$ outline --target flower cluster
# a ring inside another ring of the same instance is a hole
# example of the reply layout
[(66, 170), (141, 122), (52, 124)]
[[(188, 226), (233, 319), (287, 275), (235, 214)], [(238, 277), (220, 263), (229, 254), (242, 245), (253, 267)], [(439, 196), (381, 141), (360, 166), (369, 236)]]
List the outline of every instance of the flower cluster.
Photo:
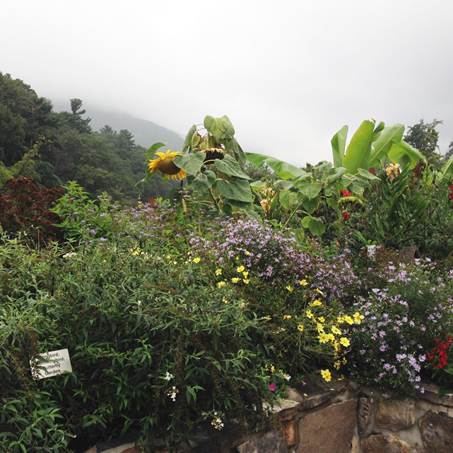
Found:
[[(190, 245), (199, 253), (211, 255), (219, 268), (223, 268), (233, 262), (236, 266), (243, 267), (259, 279), (272, 285), (283, 285), (289, 293), (293, 293), (295, 288), (318, 288), (329, 299), (337, 299), (347, 294), (349, 288), (358, 282), (346, 253), (327, 260), (312, 256), (299, 250), (295, 238), (276, 231), (268, 224), (252, 219), (239, 219), (221, 223), (218, 230), (212, 232), (213, 239), (209, 240), (193, 235), (190, 240)], [(225, 286), (224, 279), (217, 284)], [(248, 276), (242, 275), (242, 279), (248, 280)], [(237, 274), (232, 277), (239, 282)]]
[(367, 300), (356, 304), (364, 316), (361, 326), (352, 329), (352, 355), (349, 362), (352, 376), (359, 380), (408, 392), (416, 391), (423, 392), (422, 375), (427, 357), (427, 344), (432, 335), (439, 335), (445, 327), (443, 321), (449, 318), (452, 308), (451, 304), (432, 304), (429, 308), (429, 314), (415, 310), (413, 304), (404, 299), (401, 295), (396, 294), (392, 295), (388, 289), (374, 289)]
[(438, 338), (434, 339), (436, 346), (428, 353), (427, 357), (429, 361), (435, 368), (440, 369), (445, 368), (448, 364), (448, 354), (450, 347), (453, 342), (453, 337), (447, 335), (446, 340), (442, 341)]

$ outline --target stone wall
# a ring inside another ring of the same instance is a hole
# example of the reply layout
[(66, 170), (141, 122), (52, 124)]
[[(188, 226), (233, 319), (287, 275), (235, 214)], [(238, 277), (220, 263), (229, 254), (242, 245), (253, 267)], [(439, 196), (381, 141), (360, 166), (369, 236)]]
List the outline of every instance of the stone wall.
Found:
[[(308, 395), (300, 393), (294, 389), (289, 389), (287, 397), (271, 409), (274, 414), (274, 428), (266, 432), (248, 435), (241, 430), (233, 430), (226, 425), (225, 429), (216, 436), (207, 433), (201, 441), (189, 446), (179, 448), (177, 452), (214, 453), (411, 453), (453, 453), (453, 393), (439, 398), (435, 387), (428, 387), (424, 395), (417, 398), (406, 398), (402, 399), (351, 383), (339, 383), (328, 389)], [(96, 446), (85, 453), (140, 453), (134, 444), (120, 441), (113, 447), (112, 443)], [(160, 453), (170, 453), (165, 448), (156, 446), (151, 450)]]
[(309, 396), (305, 396), (292, 389), (288, 394), (288, 399), (282, 400), (280, 406), (273, 409), (281, 427), (267, 433), (252, 436), (236, 448), (240, 453), (284, 453), (288, 452), (307, 453), (423, 453), (453, 453), (453, 393), (440, 398), (432, 387), (417, 399), (407, 398), (401, 399), (350, 383), (341, 387)]

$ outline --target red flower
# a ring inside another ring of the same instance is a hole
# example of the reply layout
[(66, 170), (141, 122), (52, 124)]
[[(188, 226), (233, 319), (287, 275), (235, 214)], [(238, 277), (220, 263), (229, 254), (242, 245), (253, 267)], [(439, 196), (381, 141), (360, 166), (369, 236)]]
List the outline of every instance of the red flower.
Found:
[(277, 385), (274, 383), (270, 383), (268, 386), (268, 387), (271, 392), (275, 392), (277, 388)]
[(343, 210), (342, 215), (344, 221), (348, 221), (350, 217), (350, 216), (349, 212), (345, 211), (344, 212)]
[(341, 191), (340, 189), (340, 193), (342, 197), (348, 197), (352, 196), (352, 192), (350, 192), (350, 191), (346, 189), (342, 189)]
[(441, 369), (445, 368), (448, 364), (448, 350), (453, 342), (453, 337), (447, 336), (444, 342), (437, 338), (433, 341), (435, 341), (436, 345), (427, 355), (428, 359), (436, 369)]

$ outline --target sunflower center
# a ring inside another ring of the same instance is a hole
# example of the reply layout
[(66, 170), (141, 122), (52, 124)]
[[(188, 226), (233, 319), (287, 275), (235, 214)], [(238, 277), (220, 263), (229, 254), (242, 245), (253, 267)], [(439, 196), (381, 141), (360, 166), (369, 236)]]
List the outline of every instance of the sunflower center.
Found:
[(180, 170), (174, 163), (172, 158), (165, 158), (167, 159), (163, 159), (158, 162), (157, 167), (162, 173), (169, 175), (173, 175), (177, 174)]

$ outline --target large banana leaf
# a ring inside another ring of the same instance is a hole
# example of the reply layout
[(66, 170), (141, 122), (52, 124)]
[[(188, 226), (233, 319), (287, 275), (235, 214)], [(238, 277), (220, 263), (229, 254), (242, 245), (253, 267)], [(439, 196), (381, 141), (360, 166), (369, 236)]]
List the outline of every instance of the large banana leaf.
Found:
[(293, 165), (275, 158), (261, 154), (257, 153), (246, 153), (246, 159), (253, 164), (259, 167), (265, 164), (271, 168), (279, 178), (284, 179), (291, 179), (307, 175), (305, 171)]
[(415, 148), (410, 145), (403, 140), (398, 143), (393, 143), (390, 148), (388, 152), (388, 158), (395, 162), (399, 162), (403, 166), (409, 168), (414, 168), (420, 160), (426, 161), (425, 156), (419, 151)]
[(343, 164), (343, 158), (346, 146), (346, 140), (348, 131), (348, 127), (349, 126), (345, 125), (332, 137), (331, 142), (334, 166), (337, 167), (341, 167)]
[(371, 152), (369, 160), (369, 165), (370, 167), (378, 165), (381, 160), (386, 157), (393, 143), (398, 143), (402, 140), (404, 132), (404, 126), (400, 124), (395, 124), (397, 125), (388, 126), (382, 129), (377, 139), (372, 143), (371, 148)]
[(451, 156), (445, 163), (440, 170), (439, 182), (443, 180), (444, 178), (449, 177), (453, 175), (453, 156)]
[(356, 173), (359, 168), (367, 168), (370, 155), (371, 144), (373, 139), (374, 125), (374, 121), (364, 120), (361, 124), (352, 137), (343, 159), (343, 166), (351, 173)]

